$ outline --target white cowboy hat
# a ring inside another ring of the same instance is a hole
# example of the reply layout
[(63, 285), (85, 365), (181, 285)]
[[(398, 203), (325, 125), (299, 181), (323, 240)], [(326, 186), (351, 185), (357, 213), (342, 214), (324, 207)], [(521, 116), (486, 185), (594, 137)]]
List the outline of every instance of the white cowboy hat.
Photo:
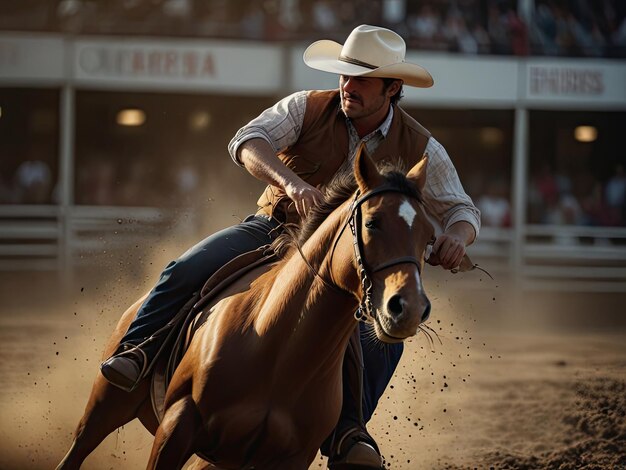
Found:
[(433, 86), (433, 79), (429, 72), (419, 65), (405, 62), (406, 45), (404, 41), (397, 33), (385, 28), (367, 25), (361, 25), (354, 29), (347, 38), (343, 46), (335, 41), (327, 40), (316, 41), (307, 48), (303, 56), (305, 64), (314, 69), (342, 75), (402, 79), (406, 85), (425, 88)]

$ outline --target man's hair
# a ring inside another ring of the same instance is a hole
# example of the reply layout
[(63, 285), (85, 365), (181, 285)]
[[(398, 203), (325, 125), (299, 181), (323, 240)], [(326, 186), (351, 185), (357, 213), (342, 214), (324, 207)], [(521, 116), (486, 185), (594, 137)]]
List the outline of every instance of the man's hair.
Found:
[[(393, 95), (390, 99), (391, 104), (396, 104), (402, 99), (403, 95), (403, 85), (401, 85), (397, 93)], [(390, 78), (382, 78), (383, 82), (383, 92), (389, 88), (393, 82), (400, 79)]]

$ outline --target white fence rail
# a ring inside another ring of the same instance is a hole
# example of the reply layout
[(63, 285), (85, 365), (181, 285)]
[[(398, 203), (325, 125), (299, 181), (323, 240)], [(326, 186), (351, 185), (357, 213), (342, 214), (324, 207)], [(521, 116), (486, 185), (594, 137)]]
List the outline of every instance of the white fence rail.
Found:
[(0, 270), (20, 270), (24, 269), (47, 270), (56, 270), (62, 267), (62, 251), (63, 241), (62, 220), (59, 207), (54, 206), (0, 206)]
[(51, 270), (62, 273), (82, 264), (93, 263), (97, 255), (106, 250), (110, 252), (126, 249), (134, 244), (143, 244), (147, 241), (157, 239), (172, 224), (172, 219), (168, 213), (152, 208), (138, 208), (87, 206), (75, 206), (65, 209), (55, 206), (27, 206), (0, 206), (0, 269), (5, 271), (36, 270)]
[[(471, 257), (498, 279), (514, 280), (523, 290), (536, 291), (557, 291), (626, 292), (626, 227), (599, 227), (540, 225), (528, 225), (523, 228), (522, 246), (514, 246), (513, 229), (497, 229), (489, 227), (483, 227), (478, 241), (468, 250)], [(516, 250), (520, 250), (520, 257), (515, 257)], [(515, 265), (514, 259), (520, 259), (521, 263)]]
[[(145, 245), (171, 231), (174, 221), (172, 214), (153, 208), (134, 207), (73, 206), (65, 210), (56, 206), (0, 206), (0, 270), (53, 270), (62, 273), (83, 265), (97, 262), (98, 255)], [(470, 247), (469, 255), (498, 279), (513, 280), (524, 290), (626, 292), (626, 227), (593, 227), (538, 225), (524, 226), (521, 246), (516, 246), (512, 229), (483, 228), (478, 242)], [(522, 261), (516, 265), (516, 258)]]
[(66, 221), (66, 256), (71, 266), (89, 264), (94, 257), (107, 251), (112, 252), (123, 250), (136, 245), (143, 247), (146, 243), (156, 239), (168, 230), (168, 226), (173, 222), (168, 213), (154, 208), (136, 207), (131, 208), (123, 207), (75, 206), (69, 211)]

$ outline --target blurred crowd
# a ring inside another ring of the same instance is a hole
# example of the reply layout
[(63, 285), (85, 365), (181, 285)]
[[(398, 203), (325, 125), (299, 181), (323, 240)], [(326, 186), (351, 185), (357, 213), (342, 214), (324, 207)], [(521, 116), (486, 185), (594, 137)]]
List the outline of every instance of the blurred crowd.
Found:
[[(567, 225), (588, 226), (626, 226), (626, 172), (623, 164), (616, 164), (608, 178), (599, 178), (586, 171), (577, 173), (573, 175), (553, 169), (551, 165), (544, 163), (531, 174), (527, 196), (527, 220), (529, 224)], [(504, 228), (510, 227), (512, 222), (511, 193), (511, 186), (509, 181), (503, 177), (493, 176), (475, 196), (475, 203), (481, 211), (481, 219), (483, 226)]]
[(550, 165), (544, 164), (531, 178), (528, 198), (529, 204), (529, 223), (565, 225), (606, 226), (626, 226), (626, 175), (623, 164), (616, 164), (611, 174), (604, 180), (596, 178), (588, 172), (582, 172), (572, 175), (558, 172), (553, 170)]
[(0, 204), (50, 204), (57, 198), (54, 194), (55, 178), (49, 165), (44, 161), (35, 159), (22, 161), (16, 169), (12, 177), (7, 178), (0, 171)]
[[(120, 165), (102, 155), (87, 159), (77, 168), (76, 183), (76, 203), (83, 205), (116, 206), (190, 206), (202, 198), (201, 175), (205, 173), (190, 158), (165, 171), (160, 171), (146, 159), (138, 158), (128, 164)], [(596, 178), (588, 172), (582, 172), (573, 176), (553, 170), (549, 164), (542, 164), (540, 168), (531, 175), (528, 191), (528, 223), (535, 224), (597, 226), (626, 226), (626, 172), (623, 164), (616, 164), (612, 173), (604, 180)], [(48, 204), (58, 202), (55, 187), (55, 178), (48, 164), (40, 160), (30, 160), (21, 163), (16, 169), (13, 179), (7, 182), (0, 179), (0, 204)], [(472, 194), (481, 213), (483, 226), (506, 228), (512, 224), (510, 181), (504, 177), (492, 177), (479, 194)]]
[[(364, 23), (385, 25), (401, 33), (412, 48), (473, 54), (544, 55), (626, 57), (626, 0), (356, 0), (349, 2), (336, 0), (32, 0), (0, 3), (0, 30), (53, 31), (74, 34), (128, 34), (193, 37), (240, 38), (263, 40), (309, 40), (324, 37), (342, 41), (354, 25)], [(152, 206), (187, 205), (197, 200), (201, 175), (205, 179), (207, 172), (191, 157), (171, 168), (151, 164), (152, 157), (138, 153), (132, 162), (115, 162), (105, 154), (79, 156), (75, 166), (74, 190), (77, 205), (137, 205)], [(568, 174), (548, 165), (531, 171), (528, 192), (528, 219), (529, 223), (613, 226), (626, 226), (626, 177), (623, 165), (617, 165), (604, 175)], [(0, 164), (0, 204), (47, 204), (59, 202), (56, 186), (59, 170), (54, 154), (48, 159), (38, 159), (45, 151), (29, 152), (22, 160)], [(511, 189), (510, 174), (495, 176), (470, 193), (483, 214), (483, 225), (506, 228), (511, 225)]]
[[(77, 164), (74, 185), (75, 203), (81, 205), (112, 206), (138, 206), (153, 207), (192, 206), (202, 196), (197, 192), (200, 188), (200, 174), (207, 172), (191, 160), (183, 158), (176, 161), (176, 165), (168, 165), (164, 162), (160, 165), (154, 165), (149, 158), (139, 155), (129, 161), (119, 161), (102, 154), (88, 156)], [(0, 170), (0, 204), (22, 204), (43, 205), (59, 203), (58, 184), (58, 175), (48, 162), (38, 159), (28, 159), (21, 162), (10, 177), (4, 176)]]
[(356, 0), (349, 2), (337, 0), (106, 0), (20, 0), (20, 2), (0, 2), (0, 30), (43, 30), (79, 34), (128, 34), (268, 40), (309, 40), (323, 37), (342, 41), (355, 25), (366, 23), (387, 26), (403, 35), (411, 48), (472, 54), (489, 54), (612, 57), (626, 57), (626, 2), (618, 0)]

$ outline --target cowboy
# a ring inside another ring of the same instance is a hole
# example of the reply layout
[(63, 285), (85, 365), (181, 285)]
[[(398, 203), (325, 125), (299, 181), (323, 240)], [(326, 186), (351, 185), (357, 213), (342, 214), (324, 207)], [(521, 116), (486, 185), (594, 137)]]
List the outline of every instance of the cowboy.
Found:
[[(112, 383), (126, 390), (132, 390), (143, 377), (147, 365), (158, 349), (164, 326), (213, 272), (237, 255), (270, 243), (285, 222), (298, 222), (324, 198), (321, 188), (342, 168), (350, 168), (357, 148), (363, 143), (374, 161), (402, 160), (408, 170), (428, 153), (428, 177), (423, 194), (425, 208), (431, 217), (441, 225), (442, 231), (434, 243), (430, 262), (451, 270), (458, 267), (465, 253), (465, 249), (478, 235), (481, 215), (463, 189), (453, 165), (444, 148), (419, 124), (397, 105), (404, 85), (426, 88), (433, 85), (433, 78), (422, 66), (405, 62), (405, 41), (392, 30), (362, 24), (353, 30), (343, 45), (328, 40), (316, 41), (304, 52), (304, 61), (309, 67), (339, 75), (339, 89), (323, 91), (300, 91), (284, 98), (239, 130), (229, 144), (229, 151), (234, 161), (268, 185), (258, 201), (259, 211), (240, 223), (210, 236), (193, 247), (166, 267), (154, 289), (150, 292), (122, 341), (124, 354), (115, 354), (101, 365), (102, 374)], [(354, 386), (344, 381), (344, 405), (336, 430), (322, 447), (322, 452), (329, 456), (329, 468), (341, 468), (347, 465), (359, 465), (363, 468), (381, 468), (382, 462), (377, 445), (365, 428), (399, 361), (403, 346), (399, 343), (382, 348), (362, 347), (363, 374), (360, 393), (362, 400), (354, 398)]]

